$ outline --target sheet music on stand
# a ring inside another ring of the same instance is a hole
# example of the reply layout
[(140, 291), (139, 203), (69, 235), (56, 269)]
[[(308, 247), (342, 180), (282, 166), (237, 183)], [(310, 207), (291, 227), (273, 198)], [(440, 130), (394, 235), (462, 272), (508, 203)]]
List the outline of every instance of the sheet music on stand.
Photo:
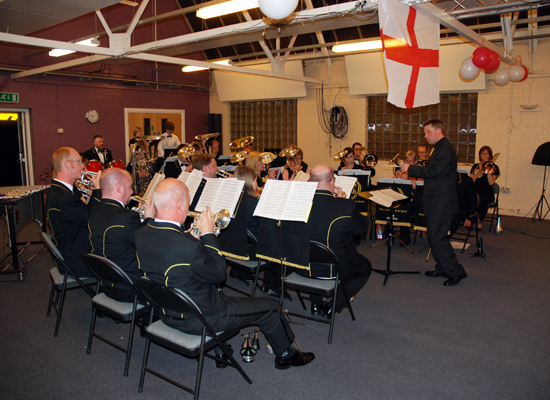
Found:
[(293, 181), (305, 182), (308, 182), (310, 177), (310, 175), (302, 171), (299, 171), (295, 178), (294, 177)]
[(193, 199), (197, 190), (199, 187), (203, 177), (203, 172), (195, 169), (190, 172), (182, 171), (177, 179), (182, 182), (188, 187), (190, 200)]
[(349, 198), (357, 181), (357, 178), (351, 176), (347, 176), (341, 175), (342, 176), (337, 176), (335, 180), (335, 186), (340, 187), (344, 192), (347, 196)]
[(281, 175), (284, 168), (284, 166), (280, 166), (282, 167), (276, 167), (270, 168), (270, 171), (273, 170), (277, 171), (277, 173), (274, 179), (277, 180), (278, 180)]
[(165, 175), (161, 173), (155, 173), (155, 174), (153, 178), (149, 184), (145, 193), (142, 198), (149, 199), (152, 195), (154, 191), (154, 190), (160, 181), (162, 181), (165, 177)]
[(311, 208), (313, 199), (317, 186), (317, 182), (305, 182), (270, 180), (267, 181), (253, 215), (257, 217), (261, 217), (278, 220), (295, 221), (307, 222)]
[(366, 176), (367, 178), (367, 186), (370, 186), (370, 178), (371, 172), (370, 170), (352, 169), (350, 170), (339, 170), (337, 175), (340, 176)]
[(232, 218), (235, 216), (235, 210), (241, 196), (242, 191), (245, 182), (234, 178), (216, 179), (212, 178), (207, 180), (195, 210), (201, 212), (205, 210), (208, 205), (214, 213), (219, 213), (220, 210), (224, 209), (228, 210)]
[(385, 207), (391, 207), (394, 202), (407, 199), (408, 197), (390, 188), (385, 188), (387, 189), (383, 189), (367, 192), (372, 196), (368, 199), (374, 202)]
[(219, 171), (220, 170), (223, 170), (227, 172), (233, 173), (237, 167), (236, 165), (221, 165), (223, 166), (218, 166)]

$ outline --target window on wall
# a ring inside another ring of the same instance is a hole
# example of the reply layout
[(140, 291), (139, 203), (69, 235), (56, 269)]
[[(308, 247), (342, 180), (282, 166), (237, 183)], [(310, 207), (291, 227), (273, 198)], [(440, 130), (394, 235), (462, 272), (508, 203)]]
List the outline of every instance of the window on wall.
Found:
[(368, 149), (376, 154), (380, 159), (391, 159), (398, 153), (403, 153), (409, 150), (417, 151), (419, 145), (426, 144), (421, 124), (431, 119), (439, 119), (446, 125), (446, 136), (456, 149), (459, 162), (475, 163), (476, 134), (477, 130), (477, 113), (478, 93), (461, 93), (459, 94), (440, 94), (440, 104), (431, 105), (410, 109), (401, 109), (387, 102), (387, 96), (369, 96), (367, 103), (368, 124), (367, 125)]
[(265, 149), (282, 149), (292, 144), (296, 144), (297, 138), (297, 103), (296, 99), (290, 99), (288, 100), (277, 100), (246, 102), (235, 102), (230, 104), (230, 140), (233, 141), (241, 137), (252, 136), (255, 138), (254, 142), (252, 146), (255, 150), (262, 151)]

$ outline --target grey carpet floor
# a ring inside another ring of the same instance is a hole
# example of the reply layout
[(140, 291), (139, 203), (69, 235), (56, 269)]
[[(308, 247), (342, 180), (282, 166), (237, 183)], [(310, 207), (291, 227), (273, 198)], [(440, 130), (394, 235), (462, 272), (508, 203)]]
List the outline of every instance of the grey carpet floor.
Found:
[[(292, 326), (301, 347), (316, 354), (315, 362), (305, 367), (282, 371), (274, 369), (274, 356), (266, 351), (264, 338), (260, 335), (262, 347), (253, 363), (241, 365), (254, 382), (249, 386), (233, 368), (216, 369), (212, 360), (206, 360), (201, 395), (203, 399), (495, 399), (550, 399), (550, 221), (532, 223), (528, 218), (502, 217), (503, 234), (482, 232), (485, 259), (472, 257), (475, 245), (458, 256), (469, 276), (456, 287), (443, 287), (444, 278), (428, 278), (422, 272), (433, 268), (433, 258), (426, 262), (425, 238), (418, 238), (413, 254), (403, 247), (393, 246), (391, 269), (396, 270), (418, 270), (423, 274), (390, 276), (387, 286), (382, 286), (384, 276), (374, 273), (353, 304), (357, 319), (354, 323), (346, 310), (337, 316), (333, 344), (327, 344), (328, 326), (294, 318)], [(145, 340), (136, 333), (129, 376), (123, 377), (124, 355), (99, 341), (94, 341), (91, 355), (85, 355), (91, 313), (90, 298), (81, 290), (69, 291), (58, 337), (53, 337), (55, 316), (45, 317), (50, 285), (48, 273), (53, 264), (48, 253), (42, 250), (26, 267), (28, 272), (25, 282), (17, 282), (14, 275), (0, 276), (0, 399), (141, 399), (192, 398), (188, 394), (151, 375), (147, 375), (143, 394), (137, 391)], [(172, 377), (193, 386), (197, 363), (153, 345), (149, 362)], [(372, 242), (362, 241), (358, 250), (371, 260), (375, 268), (385, 269), (387, 249), (384, 245), (369, 247)], [(98, 320), (97, 330), (125, 345), (129, 325)], [(38, 228), (32, 224), (19, 232), (20, 240), (36, 240)], [(289, 310), (299, 311), (301, 307), (294, 294), (293, 301), (285, 303)], [(22, 257), (26, 261), (41, 245), (31, 245)], [(238, 350), (243, 340), (241, 335), (229, 341)]]

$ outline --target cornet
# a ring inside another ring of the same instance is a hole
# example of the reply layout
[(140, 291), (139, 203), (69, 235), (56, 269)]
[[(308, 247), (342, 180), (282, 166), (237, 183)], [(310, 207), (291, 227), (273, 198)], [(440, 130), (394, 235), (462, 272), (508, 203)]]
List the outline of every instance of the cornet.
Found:
[[(219, 213), (214, 215), (216, 219), (216, 225), (213, 232), (217, 237), (220, 233), (221, 229), (225, 229), (229, 224), (231, 220), (230, 214), (228, 210), (222, 209)], [(200, 230), (198, 229), (197, 220), (202, 217), (202, 213), (192, 211), (188, 211), (188, 216), (195, 218), (190, 228), (184, 232), (186, 233), (190, 233), (195, 236), (200, 236), (201, 234)]]
[(89, 171), (83, 171), (81, 176), (76, 182), (75, 180), (75, 185), (81, 193), (86, 199), (90, 199), (94, 188), (93, 177), (97, 176), (97, 172)]

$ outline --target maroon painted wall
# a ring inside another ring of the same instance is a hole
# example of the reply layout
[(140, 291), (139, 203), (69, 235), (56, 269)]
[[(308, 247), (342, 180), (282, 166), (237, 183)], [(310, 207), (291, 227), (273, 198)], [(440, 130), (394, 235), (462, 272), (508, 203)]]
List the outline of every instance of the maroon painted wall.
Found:
[[(0, 108), (22, 108), (31, 110), (31, 129), (35, 183), (44, 183), (37, 179), (50, 162), (53, 151), (62, 146), (70, 146), (81, 152), (91, 148), (91, 138), (98, 133), (105, 137), (106, 147), (112, 151), (115, 159), (125, 159), (124, 108), (185, 109), (186, 140), (190, 140), (195, 135), (204, 133), (209, 111), (209, 97), (206, 88), (209, 84), (209, 72), (186, 74), (181, 72), (181, 67), (153, 63), (97, 64), (77, 67), (70, 72), (90, 74), (98, 77), (90, 81), (81, 81), (76, 77), (50, 75), (12, 80), (9, 76), (14, 72), (74, 59), (81, 58), (83, 54), (73, 54), (58, 58), (49, 57), (44, 49), (34, 47), (0, 44), (0, 92), (12, 92), (20, 94), (19, 104), (0, 103)], [(94, 13), (79, 18), (39, 32), (32, 36), (60, 40), (73, 40), (103, 30)], [(189, 33), (183, 17), (175, 17), (158, 23), (156, 27), (156, 39)], [(132, 7), (116, 5), (101, 11), (111, 28), (130, 22), (134, 11)], [(166, 85), (126, 86), (119, 80), (106, 80), (101, 77), (124, 79), (157, 80), (177, 84), (201, 85), (202, 89), (181, 87), (171, 89)], [(150, 25), (137, 28), (131, 44), (138, 44), (152, 41), (155, 37), (155, 29)], [(175, 2), (171, 0), (156, 0), (156, 15), (175, 10)], [(91, 124), (83, 118), (88, 109), (96, 109), (100, 115), (99, 123)], [(154, 15), (150, 4), (141, 18), (146, 18)], [(100, 37), (101, 46), (107, 47), (108, 37)], [(201, 54), (191, 54), (188, 58), (202, 59)], [(57, 128), (63, 128), (64, 134), (57, 134)]]

